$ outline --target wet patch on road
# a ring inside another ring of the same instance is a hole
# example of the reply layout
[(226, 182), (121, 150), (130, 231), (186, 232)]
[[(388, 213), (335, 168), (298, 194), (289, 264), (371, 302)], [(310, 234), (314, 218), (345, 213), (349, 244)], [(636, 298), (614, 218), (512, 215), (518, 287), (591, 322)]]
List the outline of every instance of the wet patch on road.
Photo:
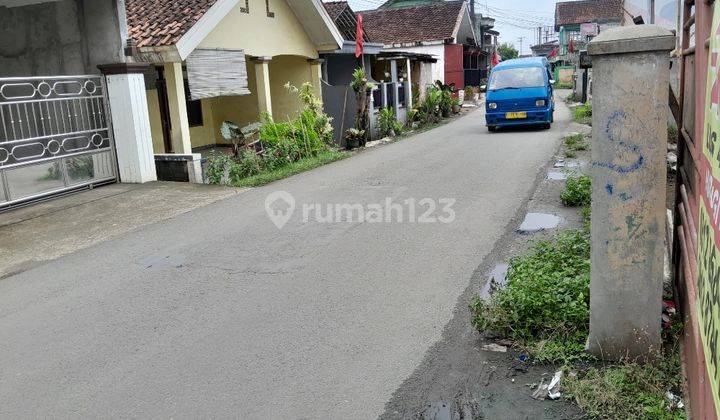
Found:
[(525, 218), (517, 230), (518, 233), (525, 234), (532, 234), (541, 231), (555, 228), (561, 223), (561, 218), (557, 215), (545, 213), (537, 213), (531, 212), (526, 214)]
[(507, 279), (507, 272), (509, 268), (509, 264), (505, 263), (500, 263), (495, 265), (489, 273), (487, 280), (478, 294), (485, 300), (489, 300), (492, 293), (496, 290), (505, 286)]

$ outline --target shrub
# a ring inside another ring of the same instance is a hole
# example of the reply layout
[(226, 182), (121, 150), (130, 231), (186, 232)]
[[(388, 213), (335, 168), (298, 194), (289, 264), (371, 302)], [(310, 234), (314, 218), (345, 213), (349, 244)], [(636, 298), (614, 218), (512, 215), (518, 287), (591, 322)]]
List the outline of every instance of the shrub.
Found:
[[(240, 179), (258, 174), (263, 171), (276, 169), (301, 159), (315, 156), (328, 150), (328, 145), (333, 141), (333, 132), (331, 124), (331, 118), (324, 113), (320, 99), (315, 96), (309, 83), (305, 83), (299, 88), (289, 84), (285, 84), (288, 90), (297, 94), (300, 101), (305, 105), (296, 117), (286, 122), (276, 122), (267, 114), (261, 115), (262, 123), (259, 128), (259, 140), (261, 155), (257, 154), (255, 149), (245, 149), (238, 153), (237, 159), (224, 155), (213, 154), (210, 158), (206, 171), (208, 182), (215, 184), (224, 183), (227, 175), (234, 184)], [(229, 132), (235, 125), (229, 122), (223, 126), (229, 136), (236, 136), (236, 132)]]
[(667, 391), (680, 395), (683, 389), (680, 357), (676, 350), (660, 357), (655, 363), (640, 364), (636, 363), (627, 363), (599, 368), (592, 367), (574, 377), (570, 375), (563, 385), (568, 397), (574, 399), (589, 418), (638, 419), (685, 419), (685, 411), (680, 408), (668, 409)]
[(586, 175), (577, 176), (571, 177), (567, 179), (565, 188), (561, 194), (560, 198), (564, 205), (569, 206), (585, 206), (590, 204), (591, 200), (591, 178)]
[(450, 90), (441, 90), (441, 97), (439, 107), (442, 117), (448, 118), (452, 113), (452, 108), (455, 101)]
[(225, 177), (234, 161), (232, 157), (223, 153), (218, 153), (213, 151), (208, 158), (208, 163), (205, 172), (207, 179), (210, 184), (221, 184), (227, 182)]
[(441, 117), (440, 105), (442, 98), (443, 92), (437, 88), (433, 87), (428, 88), (424, 101), (418, 108), (418, 114), (422, 123), (436, 123)]
[(571, 108), (573, 119), (574, 121), (580, 123), (584, 124), (591, 125), (592, 121), (592, 108), (589, 102), (582, 105)]
[(474, 93), (474, 88), (471, 86), (466, 86), (464, 90), (465, 92), (465, 96), (466, 100), (472, 100)]
[(480, 330), (502, 335), (517, 341), (528, 349), (539, 362), (571, 361), (584, 357), (584, 345), (588, 334), (589, 314), (589, 290), (590, 250), (589, 232), (585, 230), (573, 230), (559, 233), (553, 240), (537, 242), (527, 253), (511, 259), (507, 276), (508, 280), (506, 287), (493, 294), (489, 302), (476, 297), (470, 308), (473, 315), (473, 325)]
[(403, 129), (402, 125), (396, 118), (395, 113), (393, 108), (388, 107), (386, 108), (381, 108), (379, 112), (379, 128), (381, 136), (387, 136), (392, 135), (401, 134)]
[(588, 150), (589, 146), (584, 134), (575, 134), (564, 138), (564, 143), (566, 148), (566, 152), (569, 151), (574, 152), (579, 151), (583, 151)]
[(679, 133), (677, 125), (673, 123), (669, 123), (668, 126), (667, 133), (668, 131), (668, 142), (671, 143), (677, 143), (678, 139)]

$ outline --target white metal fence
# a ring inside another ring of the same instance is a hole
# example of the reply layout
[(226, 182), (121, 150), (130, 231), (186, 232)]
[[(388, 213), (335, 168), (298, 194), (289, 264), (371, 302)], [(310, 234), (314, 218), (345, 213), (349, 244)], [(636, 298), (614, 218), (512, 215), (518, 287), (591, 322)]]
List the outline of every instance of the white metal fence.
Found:
[(84, 76), (29, 77), (25, 78), (0, 78), (0, 209), (22, 202), (97, 184), (116, 180), (116, 168), (111, 123), (108, 111), (105, 84), (102, 76), (89, 75)]

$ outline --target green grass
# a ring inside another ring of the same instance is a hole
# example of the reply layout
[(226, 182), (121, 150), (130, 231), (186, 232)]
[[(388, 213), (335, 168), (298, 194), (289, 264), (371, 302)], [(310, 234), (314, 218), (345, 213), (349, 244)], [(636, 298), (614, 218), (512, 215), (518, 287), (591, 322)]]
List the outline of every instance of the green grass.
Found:
[(677, 143), (679, 134), (677, 125), (668, 123), (668, 142), (671, 143)]
[(577, 376), (568, 376), (564, 379), (563, 386), (567, 398), (573, 398), (588, 418), (632, 419), (648, 419), (669, 420), (682, 419), (686, 417), (683, 409), (668, 410), (669, 403), (665, 395), (669, 391), (678, 396), (682, 395), (682, 386), (681, 363), (677, 346), (673, 343), (666, 343), (666, 351), (654, 361), (647, 363), (623, 363), (590, 368), (579, 372)]
[(537, 242), (529, 251), (510, 260), (507, 287), (493, 294), (489, 302), (478, 297), (474, 299), (470, 307), (473, 317), (473, 324), (478, 330), (502, 335), (515, 341), (529, 352), (536, 362), (558, 362), (567, 363), (588, 358), (583, 349), (588, 334), (589, 312), (589, 290), (590, 250), (589, 232), (583, 229), (560, 232), (554, 239)]
[(577, 134), (565, 137), (564, 142), (566, 150), (565, 151), (566, 155), (569, 153), (573, 155), (567, 157), (574, 157), (578, 151), (585, 151), (589, 149), (589, 144), (585, 136), (585, 135), (579, 133)]
[(586, 175), (581, 175), (577, 176), (574, 176), (567, 179), (565, 188), (561, 193), (560, 198), (564, 205), (572, 207), (582, 206), (586, 206), (590, 205), (591, 199), (591, 178)]
[(332, 162), (344, 159), (352, 155), (351, 153), (340, 151), (324, 151), (315, 156), (302, 159), (292, 163), (270, 171), (260, 173), (256, 175), (234, 181), (230, 185), (237, 187), (256, 187), (300, 173)]
[(575, 122), (588, 125), (592, 125), (592, 108), (589, 102), (582, 105), (571, 108), (572, 116)]
[(556, 89), (572, 89), (573, 87), (574, 86), (570, 83), (559, 83), (559, 82), (554, 85), (555, 90)]

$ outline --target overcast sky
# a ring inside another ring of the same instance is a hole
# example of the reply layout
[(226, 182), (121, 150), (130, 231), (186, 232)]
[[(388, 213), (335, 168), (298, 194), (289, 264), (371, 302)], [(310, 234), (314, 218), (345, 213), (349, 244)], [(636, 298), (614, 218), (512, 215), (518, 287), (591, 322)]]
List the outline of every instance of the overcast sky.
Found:
[[(496, 19), (496, 28), (500, 33), (500, 42), (508, 42), (520, 49), (519, 37), (524, 37), (522, 45), (523, 52), (527, 54), (531, 53), (529, 46), (536, 43), (537, 26), (552, 26), (554, 21), (555, 0), (476, 0), (476, 11)], [(374, 9), (386, 0), (349, 0), (351, 7), (356, 11)]]

